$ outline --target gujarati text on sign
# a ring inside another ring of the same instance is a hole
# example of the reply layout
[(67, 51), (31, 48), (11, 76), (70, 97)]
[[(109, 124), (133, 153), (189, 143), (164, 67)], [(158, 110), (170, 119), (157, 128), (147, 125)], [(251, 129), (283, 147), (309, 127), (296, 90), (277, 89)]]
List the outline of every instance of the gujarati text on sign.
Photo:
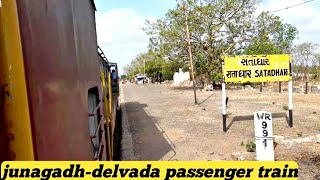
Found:
[(285, 81), (289, 81), (291, 78), (291, 55), (283, 54), (285, 55), (261, 55), (239, 56), (227, 56), (223, 57), (224, 62), (223, 65), (223, 70), (224, 82), (242, 83), (247, 82), (264, 82)]

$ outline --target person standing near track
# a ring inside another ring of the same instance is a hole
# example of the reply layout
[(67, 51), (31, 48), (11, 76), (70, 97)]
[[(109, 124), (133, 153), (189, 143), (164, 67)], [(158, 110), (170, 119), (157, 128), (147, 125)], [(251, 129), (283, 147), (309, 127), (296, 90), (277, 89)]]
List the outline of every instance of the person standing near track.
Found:
[(162, 73), (161, 72), (157, 72), (157, 80), (161, 85), (162, 79)]
[(117, 75), (115, 71), (116, 70), (112, 70), (112, 75), (111, 73), (112, 79), (113, 80), (115, 81), (117, 79)]

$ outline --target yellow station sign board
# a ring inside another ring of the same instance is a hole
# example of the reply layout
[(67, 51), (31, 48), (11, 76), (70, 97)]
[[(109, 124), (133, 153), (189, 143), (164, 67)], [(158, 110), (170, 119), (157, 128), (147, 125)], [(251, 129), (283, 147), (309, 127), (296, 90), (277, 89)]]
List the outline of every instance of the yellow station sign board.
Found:
[(223, 69), (223, 74), (224, 82), (228, 83), (229, 82), (235, 83), (256, 82), (266, 82), (285, 81), (289, 81), (291, 78), (291, 63), (292, 59), (291, 55), (285, 54), (279, 55), (255, 55), (233, 56), (224, 56), (222, 65)]

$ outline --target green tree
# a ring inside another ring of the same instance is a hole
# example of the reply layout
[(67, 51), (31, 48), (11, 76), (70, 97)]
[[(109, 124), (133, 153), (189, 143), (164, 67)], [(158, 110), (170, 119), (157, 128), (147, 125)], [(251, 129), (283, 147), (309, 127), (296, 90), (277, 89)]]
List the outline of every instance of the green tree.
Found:
[[(256, 0), (187, 0), (187, 11), (191, 45), (195, 74), (198, 78), (204, 78), (208, 84), (212, 78), (218, 80), (221, 76), (221, 56), (226, 55), (251, 54), (276, 54), (289, 52), (293, 41), (298, 33), (297, 29), (293, 26), (283, 22), (279, 17), (263, 11), (258, 17), (254, 15), (256, 8), (260, 1)], [(185, 29), (185, 19), (183, 9), (179, 2), (176, 7), (168, 11), (164, 18), (157, 19), (156, 21), (147, 21), (144, 30), (149, 36), (149, 52), (138, 55), (132, 62), (129, 69), (131, 73), (142, 72), (141, 66), (142, 60), (146, 60), (146, 75), (153, 77), (157, 71), (162, 71), (166, 79), (170, 79), (179, 68), (186, 70), (188, 66), (187, 53), (187, 45)]]
[(157, 72), (162, 72), (163, 76), (163, 78), (168, 80), (172, 80), (174, 73), (178, 71), (179, 69), (180, 68), (185, 66), (186, 65), (182, 62), (173, 60), (166, 60), (160, 56), (159, 57), (159, 53), (154, 52), (153, 50), (149, 50), (149, 51), (145, 53), (141, 53), (134, 58), (131, 62), (131, 63), (124, 67), (124, 70), (128, 77), (132, 78), (135, 75), (139, 73), (142, 74), (145, 72), (146, 76), (152, 78), (156, 78)]
[(121, 74), (121, 79), (126, 79), (127, 77), (124, 73), (122, 76)]
[(304, 79), (307, 83), (309, 80), (309, 74), (313, 74), (314, 79), (315, 78), (319, 78), (320, 74), (320, 69), (319, 71), (320, 63), (320, 54), (319, 49), (320, 45), (316, 43), (307, 42), (303, 42), (294, 46), (291, 50), (293, 57), (293, 66), (292, 68), (294, 73), (298, 73), (303, 76), (301, 76), (302, 82)]
[[(196, 0), (192, 1), (187, 1), (188, 20), (195, 70), (197, 76), (205, 75), (206, 83), (210, 81), (214, 73), (221, 71), (221, 55), (228, 54), (234, 54), (241, 48), (243, 43), (247, 41), (250, 33), (252, 19), (254, 11), (258, 1), (254, 0), (222, 0), (218, 1), (202, 0)], [(184, 21), (184, 17), (181, 5), (179, 3), (176, 8), (169, 11), (163, 19), (159, 19), (155, 22), (147, 22), (147, 27), (144, 29), (150, 37), (150, 43), (149, 47), (159, 54), (160, 57), (181, 63), (185, 63), (187, 61), (187, 57)]]
[(283, 21), (279, 16), (275, 16), (267, 12), (262, 12), (257, 18), (253, 24), (253, 28), (254, 30), (251, 38), (252, 40), (247, 48), (245, 49), (244, 54), (250, 55), (271, 54), (276, 54), (289, 53), (290, 49), (293, 45), (293, 41), (298, 34), (297, 28), (289, 24), (283, 22)]

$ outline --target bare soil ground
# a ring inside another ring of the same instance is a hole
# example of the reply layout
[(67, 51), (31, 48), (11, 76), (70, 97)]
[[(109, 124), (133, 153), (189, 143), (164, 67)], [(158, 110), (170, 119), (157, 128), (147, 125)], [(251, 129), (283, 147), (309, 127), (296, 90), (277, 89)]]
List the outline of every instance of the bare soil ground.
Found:
[[(228, 131), (224, 133), (222, 129), (221, 100), (221, 91), (197, 91), (197, 98), (200, 105), (195, 107), (192, 87), (172, 87), (168, 85), (160, 85), (148, 84), (143, 86), (139, 85), (125, 84), (123, 87), (130, 128), (133, 139), (135, 156), (141, 160), (232, 160), (231, 154), (237, 152), (246, 152), (246, 148), (240, 143), (250, 141), (255, 142), (253, 115), (254, 112), (264, 110), (273, 113), (273, 134), (277, 136), (283, 136), (284, 139), (294, 139), (320, 135), (320, 94), (293, 94), (293, 128), (289, 128), (287, 123), (288, 111), (285, 106), (288, 105), (288, 93), (264, 92), (261, 93), (257, 90), (227, 90), (227, 95), (229, 99), (227, 110), (228, 115), (227, 120)], [(293, 160), (299, 163), (299, 179), (314, 180), (320, 180), (320, 144), (316, 142), (303, 142), (290, 144), (279, 143), (275, 149), (275, 156), (276, 160)]]

